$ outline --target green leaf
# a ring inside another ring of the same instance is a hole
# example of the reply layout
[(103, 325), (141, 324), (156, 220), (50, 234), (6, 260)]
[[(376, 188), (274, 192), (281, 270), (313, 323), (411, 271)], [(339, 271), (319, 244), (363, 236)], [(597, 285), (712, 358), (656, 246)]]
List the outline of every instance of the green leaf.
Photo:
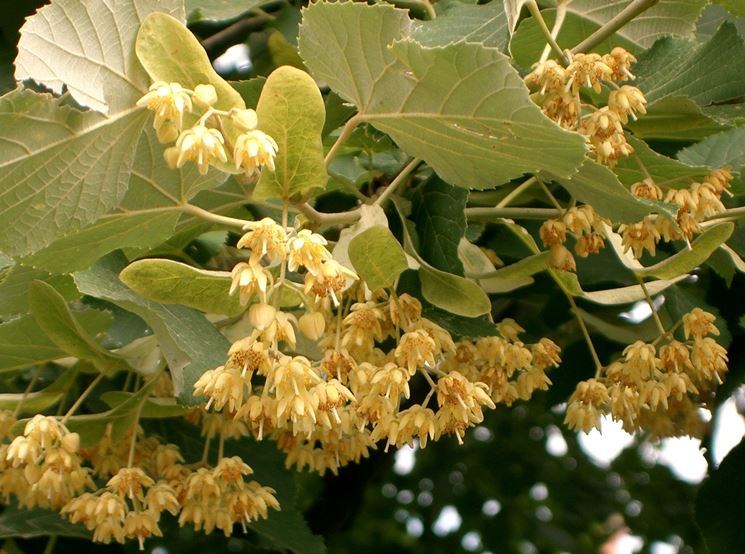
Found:
[[(616, 305), (627, 304), (645, 299), (646, 295), (640, 285), (635, 285), (623, 287), (590, 292), (583, 291), (576, 274), (558, 270), (552, 270), (553, 275), (561, 282), (564, 289), (573, 296), (580, 297), (593, 303), (604, 305)], [(650, 295), (655, 295), (670, 287), (688, 276), (689, 275), (682, 275), (669, 280), (661, 280), (645, 283), (646, 288)]]
[(745, 57), (745, 42), (731, 23), (724, 23), (713, 37), (704, 44), (685, 39), (669, 37), (662, 39), (640, 58), (633, 72), (639, 77), (636, 84), (644, 93), (649, 103), (670, 95), (685, 96), (702, 106), (737, 98), (745, 94), (745, 76), (741, 70), (740, 60)]
[(77, 371), (72, 368), (66, 370), (52, 383), (44, 389), (38, 391), (26, 393), (0, 393), (0, 409), (5, 410), (14, 410), (22, 402), (22, 408), (21, 413), (26, 413), (37, 414), (56, 404), (62, 397), (77, 376)]
[(482, 5), (468, 4), (455, 0), (441, 1), (436, 4), (438, 14), (436, 18), (428, 21), (418, 21), (413, 24), (411, 35), (417, 42), (427, 47), (444, 46), (451, 43), (461, 41), (478, 43), (504, 51), (509, 40), (509, 33), (507, 19), (503, 5), (498, 1), (490, 2)]
[[(507, 268), (496, 269), (493, 263), (479, 247), (462, 238), (459, 244), (458, 252), (459, 258), (463, 263), (466, 276), (474, 279), (486, 293), (505, 293), (531, 284), (535, 281), (529, 276), (533, 273), (526, 272), (524, 275), (510, 270), (504, 278), (497, 272)], [(496, 274), (496, 278), (488, 278)]]
[(72, 524), (57, 512), (39, 508), (27, 509), (20, 509), (14, 505), (5, 508), (0, 515), (0, 538), (8, 538), (12, 537), (25, 538), (43, 537), (53, 535), (64, 537), (91, 539), (91, 533), (81, 524)]
[(206, 53), (197, 39), (179, 20), (164, 13), (155, 12), (144, 19), (137, 36), (135, 49), (139, 60), (153, 81), (177, 82), (186, 88), (193, 89), (200, 84), (210, 84), (214, 86), (219, 98), (213, 107), (223, 110), (234, 108), (246, 108), (241, 95), (215, 72)]
[(348, 254), (353, 267), (360, 277), (366, 282), (369, 289), (373, 291), (392, 285), (398, 277), (408, 266), (405, 254), (401, 246), (387, 227), (376, 225), (369, 228), (352, 238), (349, 244)]
[(692, 243), (690, 249), (684, 249), (672, 256), (658, 263), (636, 271), (637, 275), (644, 277), (656, 277), (662, 279), (670, 279), (689, 272), (705, 262), (713, 252), (717, 250), (732, 235), (735, 225), (730, 222), (724, 222), (709, 227)]
[(273, 137), (279, 146), (274, 171), (263, 170), (254, 194), (255, 198), (304, 198), (312, 191), (324, 188), (327, 180), (321, 135), (325, 120), (325, 106), (318, 87), (308, 74), (294, 67), (284, 66), (273, 71), (264, 85), (256, 110), (261, 130)]
[(523, 6), (526, 4), (527, 0), (503, 0), (503, 4), (508, 27), (510, 33), (514, 32), (518, 22)]
[(528, 256), (512, 264), (495, 270), (491, 272), (473, 276), (487, 293), (499, 293), (508, 292), (516, 288), (533, 283), (532, 275), (547, 269), (549, 252), (541, 252), (541, 253)]
[(270, 3), (265, 0), (184, 0), (188, 22), (193, 23), (199, 21), (222, 21), (234, 19), (265, 4)]
[(423, 297), (430, 303), (454, 314), (466, 317), (475, 317), (491, 312), (491, 303), (482, 289), (474, 281), (423, 265), (419, 270)]
[[(157, 2), (143, 2), (135, 0), (100, 0), (94, 7), (78, 0), (54, 0), (27, 20), (21, 31), (15, 76), (17, 80), (32, 79), (59, 95), (64, 87), (79, 104), (110, 116), (130, 111), (149, 86), (148, 76), (133, 55), (137, 31), (142, 21), (152, 12), (166, 12), (183, 21), (183, 4), (177, 0), (165, 0)], [(76, 156), (86, 149), (70, 147)]]
[(649, 175), (658, 186), (677, 188), (681, 186), (689, 187), (689, 179), (700, 179), (709, 173), (709, 168), (704, 165), (688, 164), (659, 154), (650, 148), (647, 143), (632, 136), (628, 136), (629, 142), (634, 149), (634, 154), (620, 160), (613, 170), (623, 184), (629, 186), (644, 179)]
[(176, 395), (182, 403), (189, 404), (197, 403), (192, 394), (193, 385), (201, 374), (224, 363), (229, 343), (202, 314), (186, 307), (161, 304), (144, 299), (129, 289), (119, 281), (118, 275), (126, 264), (126, 260), (116, 254), (112, 254), (100, 260), (93, 268), (73, 274), (79, 290), (85, 294), (106, 300), (138, 315), (148, 323), (159, 340), (159, 344), (168, 363)]
[(415, 222), (420, 244), (419, 253), (432, 267), (458, 275), (463, 275), (463, 265), (458, 257), (458, 246), (466, 231), (466, 218), (464, 212), (468, 197), (468, 191), (448, 184), (434, 175), (417, 189), (412, 198), (413, 208), (412, 216)]
[(222, 314), (232, 316), (241, 314), (246, 308), (240, 304), (238, 295), (228, 296), (231, 283), (231, 277), (229, 272), (203, 270), (176, 261), (161, 259), (146, 259), (133, 262), (119, 274), (121, 281), (131, 289), (144, 297), (157, 302), (168, 304), (179, 304), (205, 312)]
[(745, 163), (745, 128), (736, 128), (711, 136), (700, 142), (682, 150), (678, 153), (678, 157), (682, 162), (690, 164), (700, 164), (713, 169), (721, 168), (728, 165), (738, 172)]
[(50, 285), (42, 281), (33, 281), (29, 288), (29, 303), (30, 309), (39, 326), (58, 347), (68, 354), (91, 362), (100, 371), (109, 371), (126, 365), (123, 361), (100, 346), (87, 332), (71, 313), (64, 298)]
[(438, 48), (428, 48), (409, 38), (412, 23), (405, 12), (383, 4), (316, 2), (305, 9), (299, 36), (300, 53), (314, 76), (325, 82), (343, 98), (357, 105), (359, 121), (370, 123), (389, 135), (407, 154), (424, 159), (445, 182), (466, 188), (485, 189), (502, 184), (525, 173), (548, 169), (565, 177), (571, 175), (582, 162), (585, 150), (584, 139), (577, 134), (563, 130), (548, 119), (530, 99), (527, 88), (507, 57), (496, 49), (462, 42)]
[[(68, 356), (66, 352), (60, 349), (40, 327), (32, 316), (26, 315), (0, 324), (0, 372), (8, 371), (31, 366)], [(86, 310), (76, 314), (76, 318), (80, 325), (90, 334), (95, 334), (106, 329), (111, 322), (111, 317), (108, 313), (95, 310)]]
[(326, 549), (323, 537), (313, 534), (303, 518), (302, 514), (294, 510), (287, 510), (283, 509), (279, 512), (272, 512), (266, 520), (258, 520), (251, 523), (251, 528), (272, 540), (275, 546), (283, 550), (287, 549), (297, 554), (326, 554)]
[(621, 184), (618, 178), (611, 170), (592, 161), (587, 160), (573, 177), (567, 179), (552, 175), (551, 178), (556, 181), (569, 191), (574, 197), (581, 201), (592, 205), (596, 212), (614, 222), (623, 223), (633, 223), (641, 220), (651, 213), (661, 213), (672, 219), (677, 216), (678, 205), (669, 204), (647, 200), (632, 195), (628, 189)]
[[(174, 398), (160, 398), (152, 397), (146, 399), (143, 405), (140, 415), (141, 418), (166, 418), (182, 416), (193, 408), (183, 406), (178, 404)], [(99, 396), (102, 401), (112, 408), (122, 405), (125, 402), (130, 401), (135, 394), (121, 391), (109, 391)]]
[(35, 280), (42, 280), (52, 285), (63, 297), (67, 301), (79, 298), (80, 295), (69, 275), (52, 275), (42, 270), (17, 264), (11, 267), (0, 270), (0, 274), (5, 276), (0, 278), (0, 314), (7, 315), (21, 314), (28, 312), (28, 293), (29, 285)]
[(659, 331), (652, 317), (641, 323), (629, 324), (618, 318), (618, 314), (614, 314), (613, 321), (608, 321), (607, 319), (579, 308), (578, 311), (584, 321), (590, 328), (613, 341), (624, 345), (625, 346), (633, 343), (638, 340), (643, 340), (647, 342), (651, 342), (659, 336)]
[(96, 112), (81, 112), (64, 105), (64, 101), (27, 90), (17, 89), (0, 98), (0, 137), (5, 145), (0, 155), (0, 220), (11, 222), (0, 236), (0, 249), (11, 255), (29, 254), (47, 245), (56, 238), (92, 222), (117, 205), (126, 192), (135, 150), (146, 116), (140, 108), (131, 108), (108, 118)]
[(722, 461), (718, 468), (702, 483), (696, 500), (695, 511), (696, 520), (704, 537), (710, 554), (725, 554), (742, 551), (745, 546), (745, 530), (739, 517), (745, 508), (745, 481), (742, 477), (742, 469), (745, 465), (745, 442), (740, 442)]
[(712, 3), (720, 5), (724, 7), (727, 11), (736, 16), (745, 17), (745, 5), (739, 0), (712, 0)]
[[(162, 161), (164, 147), (159, 144), (153, 130), (148, 128), (139, 141), (126, 195), (117, 208), (97, 219), (94, 223), (71, 232), (53, 242), (47, 247), (24, 259), (25, 263), (55, 272), (72, 272), (89, 267), (99, 259), (114, 250), (125, 247), (150, 248), (162, 243), (172, 236), (182, 214), (181, 206), (202, 191), (216, 187), (225, 181), (225, 173), (212, 169), (204, 176), (200, 175), (195, 165), (190, 164), (179, 170), (171, 170)], [(231, 201), (238, 207), (245, 203), (245, 198), (237, 193)]]
[(712, 134), (720, 132), (726, 128), (719, 122), (708, 115), (692, 100), (683, 96), (668, 96), (650, 104), (647, 110), (647, 114), (642, 116), (636, 121), (630, 121), (628, 126), (638, 138), (646, 140), (691, 141), (699, 140)]

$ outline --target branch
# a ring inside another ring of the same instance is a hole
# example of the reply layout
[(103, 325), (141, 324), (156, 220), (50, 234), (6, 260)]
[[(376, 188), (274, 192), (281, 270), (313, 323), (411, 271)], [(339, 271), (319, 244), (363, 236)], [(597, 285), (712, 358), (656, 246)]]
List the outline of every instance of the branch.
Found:
[(244, 229), (248, 221), (212, 213), (197, 206), (190, 204), (183, 204), (180, 208), (183, 212), (212, 222), (232, 227), (236, 227), (242, 229)]
[(297, 204), (295, 207), (309, 219), (314, 222), (320, 225), (348, 224), (356, 222), (360, 217), (361, 212), (359, 208), (343, 212), (335, 213), (323, 213), (318, 211), (307, 202), (302, 204)]
[(337, 154), (340, 149), (350, 136), (356, 127), (363, 121), (361, 116), (358, 114), (349, 119), (344, 126), (339, 136), (325, 157), (325, 165), (328, 167)]
[(569, 65), (569, 60), (556, 41), (543, 18), (539, 8), (535, 0), (529, 0), (526, 4), (527, 8), (537, 23), (548, 43), (554, 51), (559, 59), (565, 65)]
[(657, 4), (659, 0), (634, 0), (624, 9), (575, 47), (571, 49), (571, 53), (575, 53), (591, 51), (595, 46), (613, 34), (643, 12)]
[(474, 207), (465, 209), (465, 213), (468, 220), (475, 221), (490, 221), (501, 218), (514, 219), (535, 219), (542, 220), (555, 218), (561, 216), (562, 212), (558, 209), (546, 208), (522, 208), (496, 207), (490, 208)]
[(251, 32), (259, 30), (273, 18), (268, 14), (263, 14), (243, 18), (214, 34), (202, 40), (202, 45), (212, 59), (225, 51), (228, 47), (243, 41)]
[(396, 190), (416, 168), (422, 161), (420, 158), (414, 158), (403, 168), (379, 197), (375, 200), (374, 205), (383, 206)]
[[(568, 0), (560, 0), (556, 8), (555, 22), (550, 34), (553, 39), (556, 40), (566, 17)], [(543, 62), (547, 60), (552, 49), (550, 44), (547, 44), (544, 48), (544, 50), (538, 62)]]

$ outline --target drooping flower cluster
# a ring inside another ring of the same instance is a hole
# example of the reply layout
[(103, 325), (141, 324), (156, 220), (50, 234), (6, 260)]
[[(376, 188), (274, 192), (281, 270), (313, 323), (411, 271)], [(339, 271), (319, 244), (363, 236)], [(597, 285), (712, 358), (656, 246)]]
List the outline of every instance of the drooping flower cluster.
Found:
[[(255, 176), (263, 166), (274, 172), (274, 159), (279, 148), (272, 137), (258, 129), (258, 121), (255, 110), (236, 108), (226, 111), (214, 108), (219, 99), (214, 86), (207, 84), (197, 85), (194, 90), (186, 89), (178, 83), (159, 82), (153, 83), (148, 92), (136, 104), (155, 113), (153, 126), (161, 143), (168, 144), (175, 141), (175, 146), (167, 148), (164, 154), (167, 163), (173, 168), (182, 168), (188, 161), (194, 162), (201, 174), (206, 174), (210, 166), (216, 165), (225, 172), (231, 168), (227, 163), (232, 162), (234, 172)], [(184, 128), (185, 120), (192, 122), (199, 116), (191, 128)], [(194, 112), (194, 107), (199, 108), (199, 114)]]
[[(612, 167), (620, 158), (630, 155), (634, 148), (628, 143), (623, 128), (630, 118), (636, 119), (638, 113), (646, 114), (646, 99), (638, 88), (628, 85), (619, 86), (614, 83), (635, 79), (630, 69), (636, 58), (621, 47), (616, 47), (610, 53), (603, 56), (594, 53), (573, 55), (566, 68), (554, 60), (547, 60), (534, 64), (532, 72), (525, 77), (526, 84), (539, 88), (540, 104), (544, 113), (563, 127), (577, 131), (586, 136), (597, 161)], [(583, 88), (591, 89), (598, 94), (604, 82), (613, 88), (609, 94), (607, 105), (598, 109), (593, 108), (584, 113), (580, 93)]]
[(728, 167), (712, 171), (699, 182), (694, 182), (685, 188), (668, 187), (665, 193), (652, 179), (648, 178), (632, 185), (631, 192), (638, 197), (654, 200), (660, 200), (680, 206), (675, 221), (659, 215), (648, 216), (639, 222), (627, 225), (621, 225), (619, 228), (625, 251), (631, 250), (636, 258), (640, 258), (645, 251), (655, 255), (657, 244), (661, 241), (692, 240), (694, 236), (702, 231), (701, 223), (707, 218), (726, 211), (721, 199), (724, 193), (728, 192), (733, 176)]
[(671, 332), (650, 344), (638, 341), (626, 347), (621, 358), (607, 366), (595, 378), (579, 383), (568, 404), (566, 422), (572, 428), (584, 431), (599, 429), (602, 415), (608, 415), (622, 423), (627, 433), (643, 429), (658, 437), (686, 435), (701, 436), (705, 428), (699, 408), (703, 407), (713, 391), (727, 371), (727, 352), (711, 335), (719, 335), (713, 315), (697, 308), (684, 316), (676, 328), (682, 324), (684, 340), (677, 340)]
[(540, 237), (545, 246), (550, 247), (549, 266), (566, 271), (576, 271), (576, 263), (572, 254), (565, 246), (568, 231), (576, 238), (574, 249), (577, 255), (584, 257), (598, 252), (605, 246), (603, 226), (608, 222), (598, 215), (588, 203), (567, 210), (561, 219), (550, 219), (545, 221), (540, 228)]
[[(244, 303), (252, 302), (240, 325), (249, 324), (250, 332), (232, 344), (225, 364), (204, 373), (194, 386), (195, 395), (206, 397), (206, 408), (224, 412), (203, 418), (204, 433), (214, 432), (206, 426), (217, 425), (240, 435), (249, 432), (259, 439), (271, 437), (286, 454), (287, 465), (324, 472), (361, 459), (379, 442), (397, 447), (417, 441), (422, 448), (430, 441), (452, 434), (461, 443), (467, 429), (484, 421), (482, 409), (531, 397), (534, 390), (545, 389), (550, 383), (544, 371), (559, 363), (559, 348), (547, 339), (528, 347), (516, 337), (522, 330), (510, 319), (495, 327), (495, 336), (455, 343), (448, 331), (423, 316), (419, 300), (390, 290), (368, 291), (353, 271), (336, 261), (328, 250), (326, 238), (309, 230), (286, 228), (269, 219), (249, 223), (237, 246), (247, 251), (247, 258), (233, 268), (231, 293), (239, 292)], [(429, 384), (429, 391), (423, 399), (411, 398), (411, 381), (418, 376)], [(280, 307), (287, 293), (300, 295), (302, 311), (287, 312)], [(313, 357), (298, 351), (298, 331), (321, 353)]]

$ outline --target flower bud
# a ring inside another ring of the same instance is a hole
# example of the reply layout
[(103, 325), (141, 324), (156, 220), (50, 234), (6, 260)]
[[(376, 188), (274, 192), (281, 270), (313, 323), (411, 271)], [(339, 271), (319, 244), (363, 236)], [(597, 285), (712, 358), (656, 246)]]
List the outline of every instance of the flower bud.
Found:
[(177, 169), (177, 163), (179, 155), (179, 149), (175, 147), (170, 147), (165, 150), (163, 155), (166, 163), (169, 168), (173, 170)]
[(236, 126), (245, 131), (250, 131), (255, 129), (258, 122), (256, 112), (252, 109), (246, 109), (244, 110), (235, 110), (231, 113), (231, 117)]
[(262, 331), (269, 327), (275, 320), (276, 316), (276, 309), (271, 305), (260, 303), (258, 303), (251, 306), (249, 310), (249, 321), (254, 328)]
[(78, 451), (80, 444), (80, 437), (78, 433), (68, 433), (61, 438), (61, 444), (64, 450), (72, 455)]
[(209, 84), (200, 84), (195, 87), (194, 92), (194, 101), (199, 105), (205, 107), (209, 107), (215, 104), (218, 99), (216, 91), (213, 85)]
[(161, 144), (165, 144), (175, 142), (179, 135), (179, 128), (173, 122), (169, 121), (165, 121), (156, 131), (156, 133), (158, 140)]
[(298, 326), (301, 332), (308, 338), (312, 340), (318, 340), (324, 333), (326, 324), (325, 319), (320, 312), (309, 312), (300, 317), (298, 322)]

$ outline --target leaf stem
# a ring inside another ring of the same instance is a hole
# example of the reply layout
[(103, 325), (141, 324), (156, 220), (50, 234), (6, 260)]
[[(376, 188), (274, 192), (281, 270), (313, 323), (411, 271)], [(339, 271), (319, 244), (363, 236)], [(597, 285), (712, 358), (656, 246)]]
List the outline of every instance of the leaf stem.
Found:
[(220, 461), (223, 458), (224, 454), (225, 437), (225, 433), (221, 425), (220, 435), (219, 433), (218, 452), (218, 456), (217, 461), (218, 465)]
[(558, 44), (548, 27), (535, 0), (527, 0), (529, 1), (525, 4), (544, 35), (548, 44), (553, 49), (557, 56), (565, 66), (569, 64), (569, 59)]
[(128, 458), (127, 467), (131, 468), (134, 462), (134, 456), (136, 447), (137, 437), (137, 430), (142, 410), (144, 406), (147, 397), (145, 396), (139, 404), (136, 412), (134, 422), (132, 428), (132, 439), (130, 445)]
[(181, 211), (212, 222), (232, 227), (243, 229), (248, 222), (248, 221), (212, 213), (209, 211), (195, 205), (186, 203), (180, 206)]
[[(559, 0), (556, 9), (556, 13), (554, 25), (550, 33), (554, 40), (556, 40), (566, 17), (568, 0)], [(539, 63), (547, 60), (552, 49), (550, 44), (546, 44), (539, 60)]]
[(41, 370), (39, 367), (34, 373), (33, 376), (25, 390), (22, 397), (16, 406), (13, 413), (13, 419), (17, 419), (18, 415), (21, 413), (22, 407), (29, 395), (33, 389), (39, 377)]
[(354, 130), (363, 120), (358, 113), (347, 121), (337, 139), (330, 149), (326, 156), (324, 161), (327, 168), (335, 157), (341, 148), (351, 135)]
[(43, 552), (43, 554), (52, 554), (55, 548), (58, 539), (58, 535), (54, 534), (53, 534), (51, 535), (50, 535)]
[(528, 179), (519, 185), (509, 193), (502, 199), (496, 204), (496, 208), (501, 208), (505, 207), (509, 204), (521, 194), (534, 183), (537, 181), (537, 177), (533, 176)]
[(420, 158), (414, 158), (408, 163), (404, 167), (393, 180), (378, 198), (374, 201), (373, 205), (380, 206), (384, 206), (387, 201), (390, 197), (397, 189), (416, 168), (422, 161)]
[(542, 189), (547, 197), (555, 207), (563, 213), (567, 212), (561, 205), (558, 201), (545, 183), (540, 179), (538, 179)]
[(665, 328), (660, 318), (656, 308), (650, 294), (642, 277), (637, 275), (636, 277), (643, 292), (646, 300), (651, 310), (654, 319), (661, 336), (665, 336), (666, 332)]
[(643, 12), (657, 4), (659, 0), (633, 0), (629, 5), (580, 43), (571, 49), (571, 53), (587, 52), (606, 39)]
[(603, 367), (593, 343), (586, 325), (572, 296), (568, 291), (564, 290), (565, 294), (577, 320), (594, 362), (596, 369), (596, 378), (599, 377)]
[(60, 422), (63, 426), (82, 404), (87, 398), (95, 388), (104, 378), (104, 374), (100, 373), (88, 386), (80, 396), (65, 414)]

